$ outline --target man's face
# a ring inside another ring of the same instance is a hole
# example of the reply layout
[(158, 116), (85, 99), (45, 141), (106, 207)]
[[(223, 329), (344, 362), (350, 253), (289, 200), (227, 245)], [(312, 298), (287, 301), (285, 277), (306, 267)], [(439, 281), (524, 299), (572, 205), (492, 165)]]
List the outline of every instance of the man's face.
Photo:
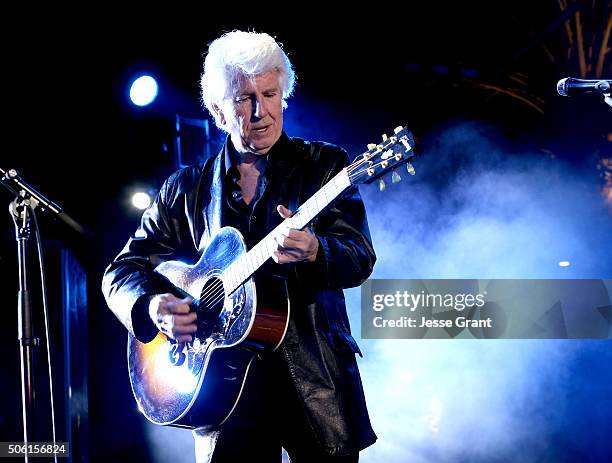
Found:
[(232, 100), (227, 102), (220, 111), (221, 118), (231, 136), (231, 140), (238, 152), (244, 153), (248, 152), (261, 155), (265, 155), (281, 136), (283, 123), (282, 92), (280, 86), (278, 72), (270, 71), (249, 79), (245, 77), (240, 78)]

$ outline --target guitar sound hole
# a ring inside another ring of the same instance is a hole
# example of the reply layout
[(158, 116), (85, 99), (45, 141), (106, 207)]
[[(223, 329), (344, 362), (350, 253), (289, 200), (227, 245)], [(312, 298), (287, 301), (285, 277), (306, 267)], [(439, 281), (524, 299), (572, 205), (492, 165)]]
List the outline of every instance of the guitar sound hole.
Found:
[(198, 316), (200, 331), (204, 337), (208, 337), (211, 333), (223, 330), (223, 321), (219, 316), (223, 308), (225, 296), (222, 280), (217, 277), (211, 277), (205, 284), (201, 292)]

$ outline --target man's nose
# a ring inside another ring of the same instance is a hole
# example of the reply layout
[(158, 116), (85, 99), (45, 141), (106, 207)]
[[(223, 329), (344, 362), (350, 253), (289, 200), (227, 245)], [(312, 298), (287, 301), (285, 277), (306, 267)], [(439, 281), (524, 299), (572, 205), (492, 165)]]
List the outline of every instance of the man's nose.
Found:
[(254, 118), (260, 119), (264, 118), (267, 114), (268, 113), (266, 104), (265, 100), (263, 96), (255, 96), (253, 116), (256, 117)]

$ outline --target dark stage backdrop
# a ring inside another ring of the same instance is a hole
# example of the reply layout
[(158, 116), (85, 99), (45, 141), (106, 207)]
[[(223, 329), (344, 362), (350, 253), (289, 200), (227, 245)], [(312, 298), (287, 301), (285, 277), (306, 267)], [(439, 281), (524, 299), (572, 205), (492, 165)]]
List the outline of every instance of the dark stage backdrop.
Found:
[[(138, 224), (138, 213), (128, 204), (135, 187), (156, 189), (174, 169), (174, 116), (208, 118), (199, 101), (198, 82), (205, 45), (224, 31), (238, 28), (269, 32), (282, 42), (298, 74), (297, 88), (284, 117), (287, 134), (337, 143), (356, 155), (398, 125), (409, 125), (418, 142), (417, 175), (380, 193), (376, 187), (362, 188), (378, 259), (373, 277), (384, 278), (612, 278), (612, 110), (598, 98), (560, 98), (554, 84), (564, 76), (591, 78), (612, 75), (610, 54), (598, 51), (609, 46), (609, 2), (537, 2), (386, 5), (370, 5), (336, 15), (314, 6), (282, 11), (259, 5), (221, 15), (188, 9), (141, 16), (121, 9), (78, 13), (30, 11), (5, 16), (20, 27), (3, 31), (5, 92), (3, 143), (0, 167), (13, 167), (95, 233), (95, 239), (86, 242), (47, 220), (41, 221), (48, 238), (63, 242), (77, 255), (87, 272), (88, 358), (88, 446), (90, 461), (190, 461), (193, 445), (189, 433), (146, 424), (133, 402), (126, 369), (125, 330), (106, 307), (98, 287), (103, 270)], [(378, 443), (363, 453), (362, 462), (445, 461), (604, 461), (612, 452), (608, 438), (612, 413), (610, 394), (612, 349), (609, 341), (360, 340), (365, 357), (359, 361)], [(0, 370), (0, 440), (16, 439), (20, 424), (15, 300), (17, 282), (12, 224), (6, 212), (0, 215), (0, 287), (5, 299), (4, 360)], [(141, 71), (155, 74), (161, 87), (157, 101), (147, 108), (134, 108), (126, 99), (130, 79)], [(359, 340), (359, 292), (352, 289), (346, 293), (353, 330)], [(211, 144), (214, 153), (224, 136), (211, 126)], [(558, 267), (561, 260), (571, 261), (570, 267)], [(0, 192), (7, 206), (10, 196)]]

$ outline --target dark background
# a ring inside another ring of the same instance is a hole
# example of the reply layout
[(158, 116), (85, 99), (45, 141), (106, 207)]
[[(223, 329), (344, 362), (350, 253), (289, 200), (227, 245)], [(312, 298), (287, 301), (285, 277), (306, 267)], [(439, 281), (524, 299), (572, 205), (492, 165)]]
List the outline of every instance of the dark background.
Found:
[[(563, 162), (585, 175), (591, 187), (605, 195), (606, 181), (610, 182), (612, 126), (611, 109), (596, 97), (564, 98), (557, 96), (554, 85), (562, 76), (597, 78), (597, 58), (610, 16), (609, 1), (527, 2), (474, 2), (363, 6), (333, 14), (325, 8), (306, 4), (285, 7), (285, 13), (271, 5), (253, 5), (220, 15), (183, 8), (152, 15), (116, 10), (8, 12), (2, 21), (13, 26), (4, 30), (4, 139), (0, 167), (17, 169), (26, 180), (63, 206), (68, 213), (96, 233), (94, 241), (83, 240), (59, 225), (43, 220), (44, 234), (73, 248), (89, 274), (89, 404), (90, 448), (92, 461), (125, 461), (150, 457), (140, 417), (132, 399), (125, 364), (124, 330), (105, 305), (98, 288), (103, 270), (138, 224), (138, 213), (126, 205), (134, 185), (156, 188), (175, 169), (172, 153), (174, 114), (201, 118), (208, 117), (199, 101), (199, 78), (205, 46), (222, 32), (237, 28), (268, 32), (282, 42), (298, 74), (296, 90), (285, 116), (288, 134), (336, 142), (355, 154), (399, 124), (407, 125), (414, 133), (423, 155), (437, 151), (438, 135), (451, 125), (477, 121), (517, 157), (528, 151), (530, 157)], [(16, 266), (12, 224), (7, 213), (0, 214), (0, 265), (5, 306), (4, 364), (1, 368), (0, 431), (3, 440), (20, 440), (19, 382), (15, 325)], [(127, 101), (130, 78), (141, 72), (155, 73), (161, 86), (157, 102), (148, 108), (136, 108)], [(610, 246), (604, 231), (610, 230), (609, 213), (600, 217), (604, 228), (590, 230), (601, 248), (596, 251), (602, 260), (572, 277), (611, 277)], [(432, 184), (442, 188), (468, 160), (457, 158), (426, 161)], [(611, 356), (608, 343), (589, 357), (585, 365)], [(612, 76), (609, 52), (601, 75)], [(582, 28), (584, 59), (578, 42), (577, 20)], [(213, 130), (214, 147), (223, 137)], [(611, 416), (609, 400), (602, 416)], [(2, 194), (6, 204), (12, 199)]]

